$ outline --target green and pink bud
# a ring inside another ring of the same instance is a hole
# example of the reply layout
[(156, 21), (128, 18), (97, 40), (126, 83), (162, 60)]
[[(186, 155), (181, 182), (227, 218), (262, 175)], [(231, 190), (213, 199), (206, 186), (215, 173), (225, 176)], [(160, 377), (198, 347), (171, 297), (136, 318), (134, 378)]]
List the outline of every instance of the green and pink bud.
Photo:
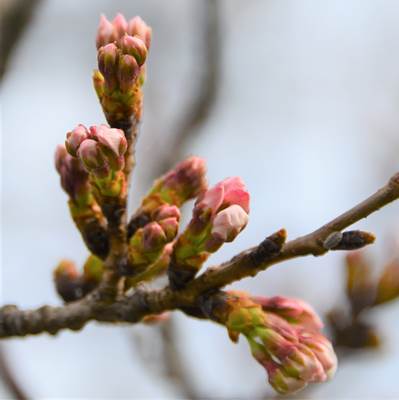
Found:
[(155, 181), (149, 192), (143, 199), (140, 207), (132, 218), (128, 225), (129, 236), (133, 235), (136, 230), (142, 227), (147, 223), (157, 218), (155, 214), (162, 205), (170, 205), (180, 207), (187, 201), (196, 197), (206, 190), (207, 184), (205, 175), (206, 171), (205, 161), (198, 157), (190, 157), (177, 165), (171, 170), (163, 176)]
[(113, 42), (102, 47), (98, 51), (98, 67), (100, 72), (103, 76), (105, 85), (108, 91), (112, 91), (116, 89), (118, 85), (118, 75), (119, 53), (117, 46)]
[(261, 305), (262, 309), (266, 312), (275, 314), (284, 319), (291, 324), (300, 325), (310, 330), (319, 331), (323, 328), (323, 323), (312, 307), (307, 303), (299, 299), (281, 297), (283, 296), (267, 297), (255, 296), (251, 298), (257, 303)]
[(132, 269), (131, 273), (140, 273), (156, 261), (161, 255), (166, 245), (174, 240), (177, 234), (180, 220), (180, 212), (178, 208), (174, 206), (162, 205), (154, 214), (155, 220), (147, 224), (141, 228), (131, 237), (129, 247), (129, 259)]
[(110, 43), (114, 42), (117, 38), (117, 34), (114, 26), (103, 14), (100, 16), (100, 20), (97, 32), (96, 39), (96, 45), (97, 49)]
[(147, 49), (149, 49), (151, 44), (152, 30), (138, 15), (130, 20), (128, 24), (127, 33), (132, 36), (135, 36), (141, 39), (144, 43)]
[(71, 131), (66, 133), (67, 138), (65, 142), (66, 150), (67, 148), (68, 153), (75, 157), (77, 157), (77, 151), (80, 145), (84, 140), (88, 139), (90, 134), (86, 127), (84, 125), (80, 124), (78, 126)]
[(180, 288), (193, 278), (210, 254), (218, 250), (224, 243), (233, 241), (237, 236), (247, 225), (249, 208), (249, 195), (240, 177), (226, 179), (205, 192), (196, 202), (193, 212), (193, 216), (188, 226), (175, 243), (173, 258), (169, 271), (170, 282), (173, 288)]
[[(206, 189), (207, 185), (205, 176), (206, 170), (205, 161), (198, 157), (192, 156), (176, 165), (173, 169), (156, 181), (150, 192), (143, 201), (143, 206), (147, 208), (156, 208), (161, 205), (166, 203), (180, 207), (184, 202), (194, 198), (201, 194)], [(154, 207), (153, 204), (157, 205)]]
[(117, 13), (117, 14), (112, 22), (117, 38), (121, 38), (127, 31), (128, 27), (128, 23), (125, 18), (121, 13)]
[(61, 185), (64, 190), (75, 203), (83, 205), (89, 203), (91, 200), (89, 180), (89, 177), (80, 160), (71, 156), (63, 145), (58, 145), (55, 154), (55, 163), (56, 169), (60, 176)]
[(119, 44), (123, 54), (133, 56), (137, 62), (138, 66), (142, 66), (145, 62), (147, 57), (148, 50), (145, 44), (139, 37), (135, 36), (130, 36), (126, 34), (121, 38)]
[(118, 14), (112, 22), (101, 16), (97, 34), (98, 64), (99, 71), (94, 71), (93, 78), (93, 83), (108, 122), (113, 126), (119, 126), (129, 124), (134, 117), (137, 121), (141, 118), (142, 98), (141, 88), (145, 77), (145, 65), (151, 37), (151, 29), (138, 17), (128, 23), (122, 14)]
[[(111, 171), (116, 172), (122, 170), (124, 166), (124, 155), (127, 149), (127, 142), (122, 130), (110, 128), (105, 125), (93, 126), (88, 130), (83, 126), (79, 124), (78, 128), (67, 134), (66, 147), (72, 156), (76, 156), (81, 160), (87, 171), (97, 177), (103, 178), (107, 176)], [(78, 131), (82, 133), (84, 129), (85, 135), (76, 133)]]
[[(275, 390), (283, 394), (292, 393), (303, 388), (309, 383), (323, 382), (333, 376), (337, 363), (336, 356), (330, 343), (324, 336), (297, 323), (289, 323), (287, 319), (281, 317), (273, 312), (265, 311), (255, 299), (244, 292), (229, 291), (219, 295), (213, 302), (209, 300), (204, 307), (207, 316), (226, 326), (230, 337), (235, 343), (241, 334), (248, 340), (253, 357), (265, 368), (270, 383)], [(288, 314), (298, 316), (302, 312), (292, 312), (299, 307), (286, 306), (281, 308), (287, 310)]]
[(119, 82), (119, 87), (122, 93), (126, 93), (131, 89), (140, 73), (140, 68), (135, 58), (131, 55), (125, 54), (126, 55), (121, 55), (117, 73), (118, 78)]

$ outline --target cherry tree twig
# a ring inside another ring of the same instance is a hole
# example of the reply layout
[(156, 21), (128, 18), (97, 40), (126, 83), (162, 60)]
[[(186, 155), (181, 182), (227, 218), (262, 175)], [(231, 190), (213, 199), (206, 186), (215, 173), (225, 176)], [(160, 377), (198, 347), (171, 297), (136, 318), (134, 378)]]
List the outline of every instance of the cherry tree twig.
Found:
[(309, 234), (285, 243), (285, 231), (281, 231), (268, 237), (260, 244), (239, 254), (227, 262), (209, 269), (204, 273), (189, 283), (182, 290), (172, 290), (169, 286), (159, 290), (148, 290), (140, 287), (130, 295), (121, 295), (111, 302), (101, 296), (101, 290), (97, 289), (81, 300), (60, 307), (45, 306), (32, 310), (21, 310), (13, 305), (7, 305), (0, 308), (0, 338), (23, 336), (46, 332), (54, 335), (62, 329), (80, 330), (91, 320), (110, 323), (120, 322), (133, 323), (138, 322), (147, 315), (156, 314), (169, 310), (180, 310), (189, 315), (205, 318), (201, 308), (203, 296), (212, 295), (212, 292), (240, 279), (254, 275), (274, 264), (297, 257), (309, 255), (319, 256), (326, 253), (328, 249), (325, 245), (326, 240), (332, 233), (341, 231), (349, 226), (399, 198), (399, 173), (397, 173), (378, 191), (351, 209)]

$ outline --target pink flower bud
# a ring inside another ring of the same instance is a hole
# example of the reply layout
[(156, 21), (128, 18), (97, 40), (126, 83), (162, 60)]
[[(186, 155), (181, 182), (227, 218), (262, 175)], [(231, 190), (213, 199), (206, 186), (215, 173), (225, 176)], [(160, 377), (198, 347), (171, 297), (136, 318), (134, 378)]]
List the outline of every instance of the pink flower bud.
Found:
[(96, 126), (90, 126), (89, 131), (90, 139), (96, 140), (102, 145), (107, 148), (111, 151), (117, 156), (122, 155), (126, 152), (127, 146), (127, 142), (123, 132), (121, 129), (111, 128), (104, 124)]
[(96, 45), (97, 49), (98, 49), (103, 46), (116, 40), (116, 35), (113, 24), (102, 14), (100, 17), (100, 20), (97, 32), (96, 41)]
[(200, 214), (208, 215), (206, 214), (212, 215), (216, 214), (218, 210), (235, 204), (240, 206), (248, 215), (249, 211), (249, 195), (241, 178), (237, 177), (228, 178), (220, 182), (203, 194), (204, 195), (197, 200), (195, 207), (195, 214), (199, 216)]
[(219, 212), (215, 217), (212, 224), (212, 228), (211, 235), (220, 239), (224, 242), (229, 242), (233, 241), (243, 228), (244, 229), (248, 222), (248, 215), (239, 205), (233, 205)]
[(157, 250), (165, 244), (167, 240), (164, 232), (161, 226), (156, 222), (152, 222), (148, 224), (143, 228), (143, 249), (146, 251), (153, 251)]
[(84, 140), (88, 138), (89, 134), (89, 133), (85, 126), (81, 124), (78, 125), (78, 126), (71, 131), (67, 133), (67, 138), (65, 144), (68, 153), (75, 157), (77, 156), (77, 151), (80, 145)]
[(156, 221), (160, 221), (164, 219), (170, 218), (174, 218), (178, 221), (180, 220), (180, 216), (181, 214), (179, 208), (177, 207), (178, 206), (165, 204), (161, 206), (157, 209), (156, 210), (154, 214), (154, 220)]
[(117, 46), (113, 43), (109, 43), (98, 50), (98, 66), (100, 71), (107, 80), (111, 79), (115, 77), (118, 61), (118, 50)]
[(205, 176), (206, 170), (205, 161), (198, 157), (192, 156), (176, 165), (174, 169), (173, 169), (160, 179), (158, 183), (164, 187), (173, 191), (183, 200), (180, 203), (197, 196), (203, 191), (205, 190), (207, 185)]
[(69, 154), (68, 153), (64, 145), (57, 145), (55, 155), (55, 166), (58, 173), (61, 173), (62, 170), (64, 165), (65, 165), (65, 161)]
[(171, 241), (176, 237), (179, 226), (179, 220), (173, 217), (168, 218), (163, 219), (157, 223), (162, 227), (167, 240), (169, 242)]
[(280, 296), (276, 296), (274, 297), (251, 297), (255, 302), (261, 305), (263, 310), (272, 313), (276, 314), (291, 323), (295, 323), (312, 330), (318, 331), (323, 328), (323, 324), (319, 317), (311, 306), (305, 302), (299, 299), (288, 298)]
[(289, 375), (279, 364), (274, 362), (270, 360), (266, 363), (263, 364), (267, 372), (268, 376), (268, 380), (270, 384), (278, 393), (283, 394), (291, 394), (297, 392), (307, 386), (307, 382), (299, 378), (294, 377)]
[(152, 30), (138, 15), (130, 20), (128, 26), (127, 31), (129, 35), (138, 37), (144, 42), (147, 49), (151, 48), (150, 47), (151, 42)]
[(126, 92), (130, 90), (134, 84), (136, 79), (140, 73), (140, 69), (138, 64), (136, 60), (133, 56), (129, 55), (121, 55), (120, 59), (118, 71), (118, 76), (120, 87), (122, 92)]
[(130, 36), (126, 34), (120, 39), (120, 46), (123, 53), (133, 56), (136, 60), (139, 66), (143, 65), (146, 59), (147, 55), (147, 49), (143, 41), (139, 37), (135, 36)]
[(118, 13), (112, 22), (112, 24), (115, 30), (117, 38), (121, 38), (127, 31), (128, 27), (128, 24), (124, 16), (120, 13)]
[(221, 206), (223, 202), (224, 194), (224, 189), (222, 185), (218, 184), (213, 187), (205, 192), (202, 197), (199, 198), (195, 205), (194, 213), (198, 214), (206, 214), (210, 216), (216, 213)]
[(321, 364), (326, 375), (326, 379), (331, 379), (334, 375), (337, 368), (337, 358), (333, 348), (331, 344), (327, 338), (320, 334), (303, 330), (298, 331), (298, 335), (300, 342), (309, 348), (317, 358)]
[(88, 139), (81, 143), (78, 151), (78, 155), (87, 170), (92, 173), (99, 177), (105, 177), (109, 172), (109, 168), (106, 160), (103, 154), (100, 149), (98, 142), (92, 139)]
[(249, 194), (242, 179), (238, 177), (233, 177), (231, 178), (227, 178), (220, 183), (223, 184), (224, 190), (224, 195), (223, 204), (226, 206), (236, 204), (240, 206), (249, 214)]
[(88, 181), (88, 175), (82, 165), (80, 160), (70, 155), (67, 151), (64, 145), (58, 145), (55, 154), (55, 163), (56, 169), (60, 176), (61, 180), (61, 186), (72, 199), (77, 200), (80, 194), (83, 196), (89, 192)]

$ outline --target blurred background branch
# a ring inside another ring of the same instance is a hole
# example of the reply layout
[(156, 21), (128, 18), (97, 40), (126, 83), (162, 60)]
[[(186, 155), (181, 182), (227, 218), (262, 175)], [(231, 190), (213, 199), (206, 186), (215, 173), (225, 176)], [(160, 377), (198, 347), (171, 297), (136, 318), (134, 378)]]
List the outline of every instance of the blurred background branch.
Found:
[(41, 0), (0, 0), (0, 13), (1, 19), (0, 23), (1, 27), (0, 68), (0, 81), (2, 80), (7, 68), (8, 63), (13, 52), (19, 40), (31, 21), (37, 7), (40, 4)]

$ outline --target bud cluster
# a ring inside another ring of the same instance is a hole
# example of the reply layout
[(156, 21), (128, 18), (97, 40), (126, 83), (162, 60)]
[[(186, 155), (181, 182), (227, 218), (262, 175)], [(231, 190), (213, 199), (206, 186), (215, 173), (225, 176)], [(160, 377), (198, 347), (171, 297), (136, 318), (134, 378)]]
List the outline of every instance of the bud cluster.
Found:
[(202, 194), (198, 199), (194, 207), (193, 216), (188, 226), (179, 237), (174, 246), (173, 258), (169, 270), (169, 277), (172, 284), (177, 288), (182, 286), (196, 274), (210, 254), (218, 250), (224, 243), (233, 241), (248, 223), (249, 203), (249, 194), (240, 178), (234, 177), (224, 180)]
[(165, 205), (173, 205), (180, 207), (187, 201), (196, 197), (206, 190), (207, 186), (206, 176), (205, 178), (206, 168), (205, 161), (198, 157), (193, 156), (179, 163), (171, 170), (156, 180), (148, 193), (143, 199), (141, 205), (129, 223), (128, 231), (130, 237), (138, 229), (154, 219), (153, 216), (160, 206)]
[(83, 205), (90, 204), (91, 200), (91, 192), (88, 173), (83, 166), (80, 160), (70, 155), (64, 145), (58, 145), (55, 154), (55, 167), (60, 176), (61, 184), (62, 188), (76, 204)]
[(109, 249), (106, 222), (100, 208), (95, 199), (92, 192), (88, 173), (84, 167), (81, 160), (70, 155), (64, 145), (58, 145), (55, 154), (55, 165), (61, 179), (61, 185), (69, 197), (68, 203), (71, 215), (85, 242), (90, 251), (100, 257), (105, 257)]
[(92, 126), (88, 129), (84, 125), (79, 125), (67, 134), (65, 145), (67, 150), (70, 155), (79, 159), (102, 193), (109, 196), (118, 196), (124, 187), (124, 180), (122, 172), (125, 162), (124, 155), (127, 150), (127, 141), (122, 130), (118, 129), (110, 128), (106, 125)]
[(163, 251), (165, 246), (174, 240), (177, 234), (180, 220), (180, 211), (176, 206), (162, 205), (153, 214), (153, 221), (147, 224), (142, 228), (138, 229), (131, 238), (129, 244), (129, 265), (134, 273), (136, 274), (142, 271), (157, 260)]
[(223, 304), (210, 311), (216, 319), (227, 327), (231, 340), (237, 341), (240, 334), (244, 335), (249, 343), (252, 355), (266, 370), (269, 382), (275, 390), (282, 394), (293, 393), (303, 388), (309, 383), (324, 382), (334, 374), (337, 364), (337, 360), (331, 344), (320, 332), (322, 325), (320, 320), (310, 306), (301, 301), (281, 297), (269, 298), (252, 298), (246, 293), (233, 291), (224, 293)]
[(93, 78), (94, 86), (108, 121), (112, 125), (120, 125), (130, 121), (132, 116), (139, 120), (141, 113), (141, 93), (140, 88), (144, 81), (145, 75), (145, 63), (151, 40), (151, 28), (139, 17), (134, 17), (129, 22), (119, 13), (111, 23), (104, 15), (101, 16), (97, 34), (96, 43), (98, 51), (98, 71), (94, 72)]

